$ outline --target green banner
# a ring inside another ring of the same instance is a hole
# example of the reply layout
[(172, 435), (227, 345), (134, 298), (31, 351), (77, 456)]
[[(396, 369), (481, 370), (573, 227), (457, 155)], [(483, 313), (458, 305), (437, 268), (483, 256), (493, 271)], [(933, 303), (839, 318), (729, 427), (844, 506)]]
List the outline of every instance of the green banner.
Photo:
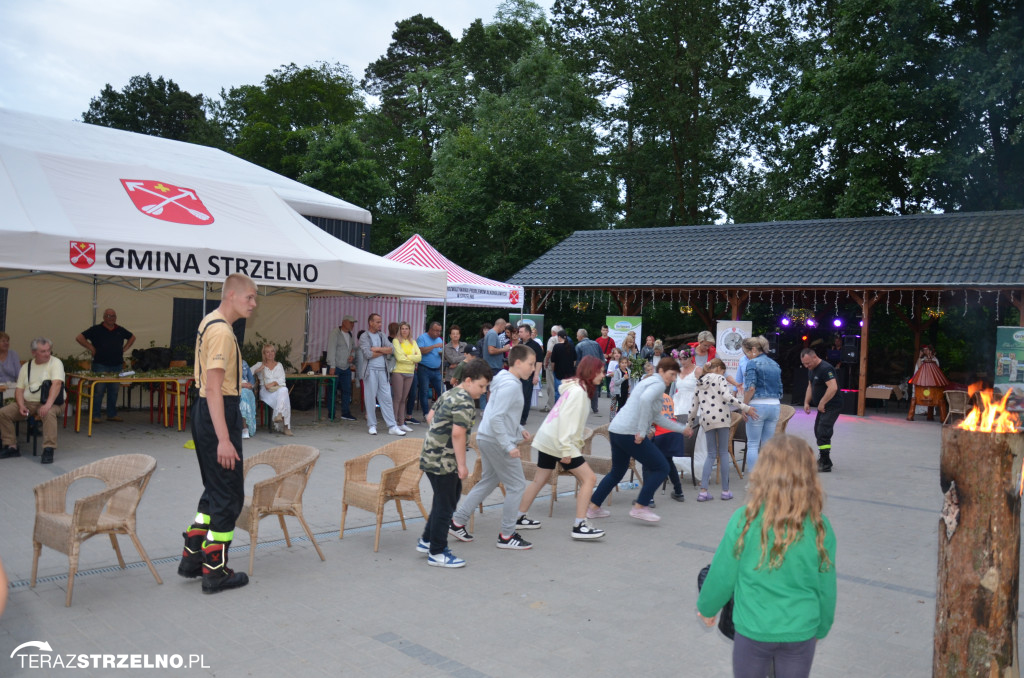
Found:
[(1000, 396), (1011, 390), (1015, 391), (1014, 398), (1024, 397), (1024, 328), (1000, 326), (997, 331), (994, 377), (993, 381), (995, 390)]

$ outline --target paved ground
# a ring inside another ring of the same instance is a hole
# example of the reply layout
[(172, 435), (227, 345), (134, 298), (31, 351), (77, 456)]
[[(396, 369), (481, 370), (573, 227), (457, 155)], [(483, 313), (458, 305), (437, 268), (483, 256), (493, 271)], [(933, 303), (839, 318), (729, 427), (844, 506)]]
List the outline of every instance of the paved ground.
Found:
[[(658, 493), (659, 525), (628, 519), (628, 499), (615, 494), (603, 541), (571, 541), (572, 496), (563, 496), (548, 519), (548, 498), (542, 494), (532, 512), (545, 526), (526, 535), (536, 546), (523, 553), (494, 548), (500, 510), (490, 507), (476, 518), (476, 542), (452, 546), (470, 564), (462, 570), (430, 569), (414, 548), (423, 520), (416, 516), (405, 533), (397, 522), (385, 526), (379, 553), (373, 553), (372, 515), (352, 508), (344, 541), (337, 540), (344, 461), (390, 441), (390, 436), (368, 437), (364, 423), (314, 423), (309, 413), (296, 413), (294, 442), (316, 445), (323, 452), (305, 495), (305, 513), (328, 559), (322, 563), (309, 543), (298, 539), (287, 549), (276, 521), (263, 521), (255, 575), (247, 589), (210, 596), (201, 595), (199, 583), (175, 576), (182, 528), (189, 522), (201, 489), (193, 451), (182, 448), (189, 435), (149, 424), (147, 413), (129, 412), (125, 424), (98, 424), (92, 439), (65, 429), (54, 465), (41, 467), (32, 456), (0, 461), (0, 553), (12, 582), (8, 609), (0, 621), (0, 676), (57, 674), (56, 670), (24, 669), (11, 651), (26, 641), (47, 641), (55, 654), (201, 655), (205, 668), (176, 672), (216, 676), (338, 675), (351, 676), (731, 676), (731, 642), (695, 621), (696, 574), (710, 559), (730, 515), (745, 499), (744, 482), (733, 477), (734, 501), (698, 504), (688, 477), (685, 504)], [(940, 493), (938, 484), (939, 424), (907, 421), (892, 409), (863, 418), (841, 416), (835, 433), (834, 473), (822, 477), (828, 494), (826, 509), (838, 536), (839, 601), (835, 626), (816, 654), (815, 676), (922, 676), (930, 674)], [(141, 451), (158, 458), (158, 468), (139, 509), (139, 535), (165, 582), (159, 587), (126, 539), (121, 544), (130, 568), (121, 571), (106, 539), (85, 543), (72, 608), (64, 608), (67, 558), (44, 548), (37, 588), (29, 589), (34, 485), (105, 455)], [(250, 454), (287, 441), (262, 431), (245, 446)], [(797, 413), (789, 432), (811, 438), (812, 417)], [(232, 564), (245, 570), (248, 537), (240, 531)], [(78, 669), (73, 675), (109, 675), (113, 669)], [(605, 422), (608, 400), (601, 399), (603, 415), (591, 417), (594, 425)], [(544, 415), (534, 410), (529, 423), (534, 431)], [(429, 507), (429, 484), (423, 480), (424, 501)], [(302, 534), (297, 522), (290, 521), (290, 534)], [(609, 454), (599, 441), (594, 454)]]

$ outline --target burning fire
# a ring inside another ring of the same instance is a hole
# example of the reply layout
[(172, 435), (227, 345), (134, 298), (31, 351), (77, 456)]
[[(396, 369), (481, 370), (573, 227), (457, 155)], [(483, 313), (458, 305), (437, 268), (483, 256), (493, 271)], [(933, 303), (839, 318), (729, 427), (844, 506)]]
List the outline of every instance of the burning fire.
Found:
[[(999, 402), (994, 402), (992, 389), (982, 389), (982, 383), (978, 382), (968, 387), (969, 400), (977, 396), (976, 404), (957, 428), (971, 431), (995, 433), (1017, 433), (1020, 425), (1020, 419), (1017, 414), (1007, 411), (1006, 404), (1012, 391), (1008, 390)], [(1022, 469), (1018, 491), (1020, 495), (1024, 495), (1024, 466)]]
[(982, 385), (979, 381), (968, 388), (969, 399), (973, 399), (977, 394), (977, 404), (957, 427), (965, 430), (994, 433), (1017, 433), (1020, 425), (1020, 420), (1017, 414), (1007, 411), (1006, 404), (1011, 392), (1007, 392), (1000, 401), (994, 402), (992, 389), (982, 389)]

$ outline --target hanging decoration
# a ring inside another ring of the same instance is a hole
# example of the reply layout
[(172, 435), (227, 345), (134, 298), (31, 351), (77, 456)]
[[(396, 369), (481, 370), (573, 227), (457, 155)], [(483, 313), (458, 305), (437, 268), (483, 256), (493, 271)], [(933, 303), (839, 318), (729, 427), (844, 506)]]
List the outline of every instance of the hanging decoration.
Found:
[(689, 305), (683, 305), (679, 307), (679, 312), (684, 315), (693, 315), (694, 309)]

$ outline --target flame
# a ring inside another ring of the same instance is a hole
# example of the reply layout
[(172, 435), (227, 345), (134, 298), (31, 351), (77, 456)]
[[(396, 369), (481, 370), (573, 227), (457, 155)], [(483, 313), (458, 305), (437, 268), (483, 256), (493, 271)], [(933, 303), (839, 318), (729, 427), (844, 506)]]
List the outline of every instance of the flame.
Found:
[(957, 427), (962, 429), (979, 432), (1000, 433), (1016, 433), (1020, 425), (1020, 420), (1018, 414), (1007, 411), (1006, 404), (1011, 393), (1009, 390), (998, 402), (994, 401), (992, 389), (982, 389), (982, 382), (969, 385), (968, 392), (969, 399), (976, 399), (976, 405)]
[[(958, 428), (971, 431), (997, 433), (1017, 433), (1020, 425), (1020, 419), (1017, 414), (1007, 411), (1006, 404), (1012, 391), (1010, 390), (996, 403), (993, 398), (993, 393), (991, 389), (983, 389), (981, 381), (968, 386), (968, 395), (970, 399), (975, 401), (975, 405), (963, 421), (959, 424)], [(1024, 467), (1022, 467), (1018, 491), (1020, 495), (1024, 495)]]

